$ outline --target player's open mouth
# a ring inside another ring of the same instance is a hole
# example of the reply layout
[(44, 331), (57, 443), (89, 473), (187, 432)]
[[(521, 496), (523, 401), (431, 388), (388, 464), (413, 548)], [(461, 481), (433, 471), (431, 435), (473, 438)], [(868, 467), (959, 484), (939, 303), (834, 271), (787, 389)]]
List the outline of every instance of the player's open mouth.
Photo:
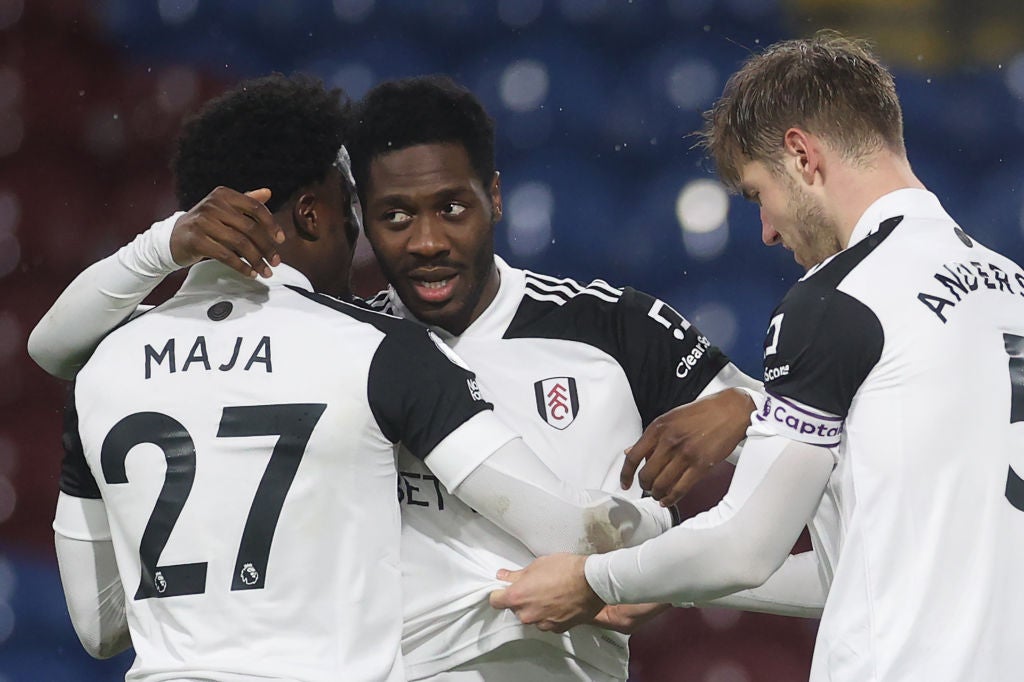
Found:
[(453, 275), (448, 278), (430, 281), (412, 278), (411, 280), (414, 289), (418, 297), (422, 300), (433, 303), (439, 303), (448, 300), (452, 296), (458, 275)]

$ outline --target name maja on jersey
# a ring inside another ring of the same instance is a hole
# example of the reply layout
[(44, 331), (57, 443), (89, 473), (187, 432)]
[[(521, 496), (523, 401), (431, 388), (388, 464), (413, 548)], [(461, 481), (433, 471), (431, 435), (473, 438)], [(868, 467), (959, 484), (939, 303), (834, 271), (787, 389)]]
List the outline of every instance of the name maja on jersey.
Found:
[(216, 370), (225, 372), (234, 369), (242, 358), (247, 358), (241, 365), (242, 371), (249, 371), (259, 364), (266, 373), (272, 373), (271, 338), (265, 335), (256, 340), (237, 337), (230, 352), (220, 352), (215, 357), (226, 359), (223, 363), (211, 363), (210, 354), (205, 336), (199, 335), (191, 344), (187, 355), (179, 370), (177, 363), (177, 351), (179, 346), (175, 338), (168, 339), (162, 346), (146, 344), (144, 349), (145, 365), (145, 379), (150, 379), (158, 368), (170, 374), (191, 371), (211, 371)]

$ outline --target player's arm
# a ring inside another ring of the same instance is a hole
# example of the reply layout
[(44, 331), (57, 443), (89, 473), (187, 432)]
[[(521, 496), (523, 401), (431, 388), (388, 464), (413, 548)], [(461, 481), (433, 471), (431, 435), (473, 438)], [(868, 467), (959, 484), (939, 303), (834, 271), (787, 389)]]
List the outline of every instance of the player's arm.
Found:
[(485, 430), (489, 433), (508, 432), (510, 439), (489, 453), (464, 476), (460, 471), (468, 460), (479, 459), (478, 443), (483, 440), (474, 435), (466, 439), (461, 432), (448, 437), (458, 440), (442, 444), (426, 457), (425, 463), (454, 495), (523, 543), (536, 555), (563, 552), (587, 554), (636, 545), (671, 528), (672, 518), (668, 511), (649, 500), (632, 501), (597, 490), (580, 490), (568, 484), (555, 475), (519, 437), (513, 437), (490, 411), (480, 414), (461, 427), (459, 432)]
[[(760, 586), (690, 606), (725, 608), (793, 617), (820, 618), (827, 593), (827, 586), (819, 574), (817, 557), (813, 551), (789, 556), (780, 568)], [(616, 604), (604, 606), (591, 622), (599, 627), (627, 634), (634, 634), (644, 625), (674, 605), (667, 603), (650, 603), (646, 604)]]
[(243, 258), (257, 264), (261, 276), (270, 276), (269, 264), (278, 264), (274, 236), (280, 232), (263, 202), (269, 199), (270, 190), (257, 190), (244, 195), (222, 187), (216, 189), (187, 213), (179, 213), (155, 224), (117, 252), (87, 268), (69, 285), (32, 331), (28, 341), (28, 353), (48, 374), (67, 379), (73, 378), (105, 335), (131, 316), (150, 292), (170, 273), (206, 258), (213, 258), (247, 275), (255, 276), (255, 272)]
[(433, 334), (405, 320), (389, 320), (387, 334), (378, 347), (369, 369), (368, 394), (371, 409), (384, 436), (393, 443), (401, 442), (412, 455), (423, 460), (446, 489), (538, 554), (560, 551), (595, 552), (634, 544), (656, 535), (671, 526), (671, 514), (650, 501), (631, 502), (600, 491), (581, 491), (560, 480), (518, 436), (495, 416), (492, 405), (485, 400), (473, 374), (458, 357)]
[(56, 554), (64, 593), (72, 624), (85, 650), (95, 658), (109, 658), (132, 646), (125, 609), (125, 595), (118, 571), (102, 500), (76, 497), (61, 491), (53, 524)]
[(125, 610), (125, 597), (118, 571), (106, 512), (99, 488), (86, 460), (78, 429), (78, 418), (73, 389), (64, 412), (63, 457), (60, 478), (60, 491), (53, 525), (57, 560), (69, 613), (74, 628), (84, 648), (95, 658), (108, 658), (131, 646)]
[(754, 435), (754, 427), (736, 471), (730, 489), (711, 515), (721, 522), (698, 528), (681, 525), (638, 547), (587, 557), (562, 554), (539, 559), (524, 570), (509, 574), (510, 587), (492, 594), (492, 606), (512, 609), (524, 623), (533, 623), (546, 630), (562, 630), (593, 618), (604, 604), (663, 602), (676, 604), (702, 602), (762, 584), (780, 567), (819, 502), (835, 461), (829, 449), (773, 435)]
[(667, 304), (628, 287), (614, 307), (619, 339), (614, 352), (627, 374), (645, 430), (640, 439), (627, 450), (619, 481), (622, 488), (630, 488), (636, 476), (642, 488), (667, 505), (673, 505), (700, 479), (716, 465), (737, 450), (744, 437), (749, 418), (763, 389), (759, 383), (739, 371), (717, 347), (693, 325)]
[(817, 556), (813, 551), (788, 556), (783, 565), (760, 586), (741, 591), (698, 604), (695, 606), (709, 606), (795, 617), (820, 618), (828, 592), (828, 587), (822, 577)]

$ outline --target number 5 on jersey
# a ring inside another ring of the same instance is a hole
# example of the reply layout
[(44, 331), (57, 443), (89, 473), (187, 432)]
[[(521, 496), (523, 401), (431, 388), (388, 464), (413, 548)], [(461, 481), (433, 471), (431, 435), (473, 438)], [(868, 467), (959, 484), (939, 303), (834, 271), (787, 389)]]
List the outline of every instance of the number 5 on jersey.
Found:
[[(1013, 334), (1003, 333), (1004, 347), (1009, 357), (1009, 370), (1011, 385), (1011, 399), (1010, 424), (1024, 421), (1024, 337)], [(1024, 481), (1010, 465), (1008, 472), (1005, 494), (1008, 501), (1018, 510), (1024, 511)]]
[[(166, 414), (154, 412), (141, 412), (127, 416), (115, 425), (104, 439), (100, 456), (104, 479), (111, 485), (128, 483), (125, 464), (129, 450), (140, 444), (151, 443), (162, 449), (167, 463), (164, 481), (154, 508), (142, 535), (139, 551), (141, 566), (140, 583), (134, 599), (160, 598), (205, 593), (207, 562), (160, 566), (159, 559), (191, 491), (196, 471), (196, 450), (192, 437), (181, 423)], [(274, 533), (285, 500), (312, 432), (325, 409), (325, 403), (224, 407), (217, 437), (279, 436), (254, 496), (240, 540), (231, 590), (261, 589), (265, 586), (267, 564)]]

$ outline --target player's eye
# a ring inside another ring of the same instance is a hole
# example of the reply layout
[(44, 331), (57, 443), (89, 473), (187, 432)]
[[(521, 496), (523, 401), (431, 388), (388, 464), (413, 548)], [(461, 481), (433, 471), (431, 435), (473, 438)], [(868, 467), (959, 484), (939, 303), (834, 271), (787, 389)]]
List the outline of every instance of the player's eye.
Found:
[(381, 218), (383, 221), (392, 225), (402, 225), (412, 220), (412, 216), (405, 211), (396, 209), (395, 210), (391, 210), (384, 213)]
[(461, 204), (454, 202), (449, 202), (442, 207), (442, 214), (448, 217), (457, 217), (464, 213), (467, 209), (467, 207)]

